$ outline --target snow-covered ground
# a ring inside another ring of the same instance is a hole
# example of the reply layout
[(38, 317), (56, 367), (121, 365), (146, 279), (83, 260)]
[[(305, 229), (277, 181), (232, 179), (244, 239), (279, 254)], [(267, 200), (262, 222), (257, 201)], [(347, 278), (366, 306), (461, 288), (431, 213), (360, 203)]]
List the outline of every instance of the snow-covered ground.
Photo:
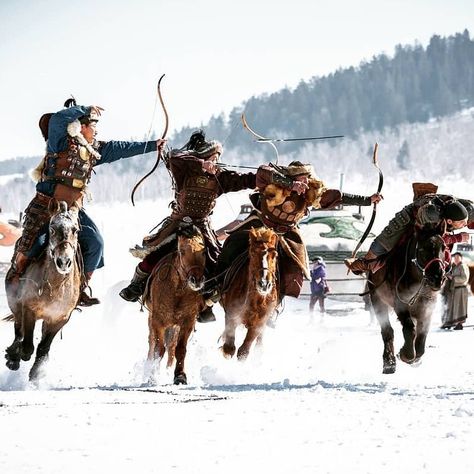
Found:
[[(218, 322), (198, 325), (188, 344), (187, 371), (189, 385), (177, 387), (172, 384), (172, 371), (162, 368), (155, 386), (144, 385), (144, 362), (147, 350), (147, 318), (137, 305), (123, 302), (116, 294), (138, 263), (125, 252), (168, 212), (165, 203), (141, 203), (133, 210), (130, 205), (90, 206), (90, 214), (102, 229), (106, 243), (106, 267), (96, 273), (91, 285), (103, 304), (76, 313), (53, 343), (46, 378), (37, 389), (26, 382), (30, 363), (25, 363), (16, 373), (0, 367), (0, 473), (102, 473), (106, 472), (175, 473), (269, 472), (274, 473), (422, 473), (474, 473), (474, 386), (473, 327), (451, 332), (440, 331), (440, 307), (436, 311), (422, 364), (415, 368), (399, 362), (396, 374), (382, 375), (382, 343), (379, 329), (361, 303), (344, 303), (328, 300), (329, 315), (308, 314), (308, 300), (288, 300), (275, 329), (267, 328), (263, 351), (253, 353), (245, 363), (224, 359), (219, 351), (219, 337), (223, 329), (223, 312), (218, 308)], [(216, 211), (215, 228), (226, 223), (237, 214), (242, 195), (221, 199)], [(0, 349), (7, 347), (13, 339), (13, 325), (2, 322), (0, 326)], [(410, 200), (388, 203), (386, 217)], [(400, 325), (394, 320), (397, 350), (402, 340)], [(3, 294), (0, 301), (2, 314), (8, 312)], [(474, 312), (471, 296), (470, 315)]]

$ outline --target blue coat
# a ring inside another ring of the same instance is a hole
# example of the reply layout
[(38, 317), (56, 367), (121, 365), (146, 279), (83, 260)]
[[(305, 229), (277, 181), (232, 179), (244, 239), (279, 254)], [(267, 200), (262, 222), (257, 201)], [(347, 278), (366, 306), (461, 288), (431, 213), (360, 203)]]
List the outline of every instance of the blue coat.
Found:
[(311, 277), (311, 284), (310, 282), (311, 290), (312, 295), (324, 295), (324, 290), (326, 286), (326, 268), (324, 264), (320, 264), (316, 266), (312, 269), (310, 273)]
[[(104, 265), (104, 246), (103, 239), (96, 225), (82, 208), (79, 213), (79, 220), (81, 227), (78, 238), (84, 261), (84, 269), (87, 274)], [(52, 115), (49, 122), (47, 148), (47, 153), (57, 153), (67, 150), (68, 142), (67, 128), (69, 123), (73, 122), (82, 116), (90, 112), (90, 107), (80, 106), (74, 106), (60, 111)], [(102, 157), (94, 166), (106, 163), (111, 163), (118, 160), (158, 150), (156, 141), (142, 142), (108, 141), (110, 142), (100, 142), (98, 151)], [(46, 224), (40, 231), (36, 240), (28, 254), (32, 258), (37, 257), (45, 247), (48, 240), (48, 227)], [(53, 197), (56, 184), (52, 181), (37, 182), (36, 191)]]

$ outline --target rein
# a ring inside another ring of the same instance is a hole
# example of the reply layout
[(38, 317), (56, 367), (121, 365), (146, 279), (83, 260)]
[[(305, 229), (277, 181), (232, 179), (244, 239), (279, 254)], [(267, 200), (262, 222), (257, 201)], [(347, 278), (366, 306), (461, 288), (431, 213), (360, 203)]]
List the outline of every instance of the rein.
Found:
[(450, 255), (449, 251), (445, 252), (445, 258), (444, 260), (438, 257), (430, 259), (424, 266), (420, 265), (417, 258), (418, 250), (418, 241), (415, 246), (415, 256), (410, 260), (420, 272), (422, 277), (419, 287), (413, 296), (407, 302), (400, 297), (399, 286), (406, 273), (409, 259), (408, 254), (413, 238), (411, 238), (406, 248), (405, 257), (405, 265), (402, 274), (395, 285), (396, 296), (400, 302), (409, 306), (414, 305), (420, 296), (423, 289), (426, 285), (427, 279), (425, 275), (428, 268), (435, 263), (439, 263), (443, 270), (443, 282), (445, 278), (446, 270), (450, 265), (449, 261), (446, 260)]

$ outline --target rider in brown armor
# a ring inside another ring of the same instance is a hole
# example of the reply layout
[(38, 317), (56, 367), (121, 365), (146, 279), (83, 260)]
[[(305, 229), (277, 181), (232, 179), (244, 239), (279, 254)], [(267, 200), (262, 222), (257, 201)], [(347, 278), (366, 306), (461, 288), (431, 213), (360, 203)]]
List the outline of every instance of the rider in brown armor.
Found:
[(285, 295), (298, 297), (301, 290), (304, 276), (309, 278), (308, 259), (306, 249), (301, 237), (298, 224), (308, 213), (310, 207), (328, 209), (342, 204), (367, 206), (374, 202), (379, 202), (382, 198), (378, 193), (368, 197), (343, 193), (334, 189), (326, 189), (324, 183), (317, 178), (311, 165), (295, 161), (286, 166), (260, 166), (257, 172), (256, 182), (258, 191), (250, 197), (255, 209), (248, 218), (231, 231), (229, 237), (225, 240), (216, 271), (219, 276), (225, 273), (235, 259), (248, 249), (248, 228), (266, 226), (272, 228), (279, 236), (279, 264), (281, 279), (280, 287), (281, 299)]
[(448, 234), (467, 226), (474, 229), (474, 205), (470, 200), (458, 199), (450, 195), (436, 194), (437, 186), (430, 183), (413, 183), (414, 195), (414, 201), (406, 206), (393, 217), (379, 235), (374, 239), (367, 254), (357, 259), (348, 259), (345, 263), (353, 273), (358, 275), (370, 271), (375, 272), (382, 268), (384, 257), (393, 249), (403, 237), (412, 233), (416, 227), (423, 227), (438, 228), (445, 241), (449, 245), (459, 242), (468, 242), (469, 234), (464, 232), (454, 235)]
[[(142, 246), (131, 249), (131, 253), (135, 256), (143, 259), (136, 268), (135, 273), (129, 285), (120, 291), (120, 296), (128, 301), (135, 302), (142, 296), (148, 277), (159, 260), (177, 248), (176, 231), (181, 223), (192, 223), (198, 227), (205, 237), (207, 253), (206, 266), (206, 275), (212, 274), (220, 251), (220, 244), (215, 233), (210, 225), (209, 218), (215, 205), (217, 197), (225, 193), (250, 188), (255, 188), (255, 173), (242, 174), (218, 168), (217, 162), (223, 150), (222, 145), (216, 141), (206, 141), (203, 131), (194, 132), (189, 141), (183, 148), (172, 150), (165, 159), (166, 165), (172, 176), (175, 193), (171, 215), (165, 219), (157, 233), (144, 238)], [(197, 321), (204, 322), (216, 320), (209, 305), (199, 317)]]

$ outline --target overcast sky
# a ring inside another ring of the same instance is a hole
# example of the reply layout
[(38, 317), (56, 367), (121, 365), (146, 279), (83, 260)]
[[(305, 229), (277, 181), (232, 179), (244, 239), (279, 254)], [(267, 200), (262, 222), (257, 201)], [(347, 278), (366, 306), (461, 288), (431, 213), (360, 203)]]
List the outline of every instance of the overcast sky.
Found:
[(207, 121), (211, 115), (229, 111), (252, 95), (275, 91), (286, 86), (295, 87), (300, 80), (327, 74), (340, 67), (355, 65), (382, 52), (392, 54), (396, 44), (426, 43), (433, 34), (448, 35), (467, 29), (474, 35), (474, 3), (470, 0), (324, 0), (67, 0), (0, 0), (0, 159), (23, 155), (43, 154), (44, 145), (37, 124), (42, 113), (60, 110), (65, 99), (72, 93), (82, 105), (96, 104), (106, 108), (99, 130), (101, 139), (127, 139), (146, 136), (151, 125), (160, 135), (164, 123), (161, 109), (157, 109), (153, 120), (157, 79), (165, 72), (162, 91), (170, 116), (170, 130)]

